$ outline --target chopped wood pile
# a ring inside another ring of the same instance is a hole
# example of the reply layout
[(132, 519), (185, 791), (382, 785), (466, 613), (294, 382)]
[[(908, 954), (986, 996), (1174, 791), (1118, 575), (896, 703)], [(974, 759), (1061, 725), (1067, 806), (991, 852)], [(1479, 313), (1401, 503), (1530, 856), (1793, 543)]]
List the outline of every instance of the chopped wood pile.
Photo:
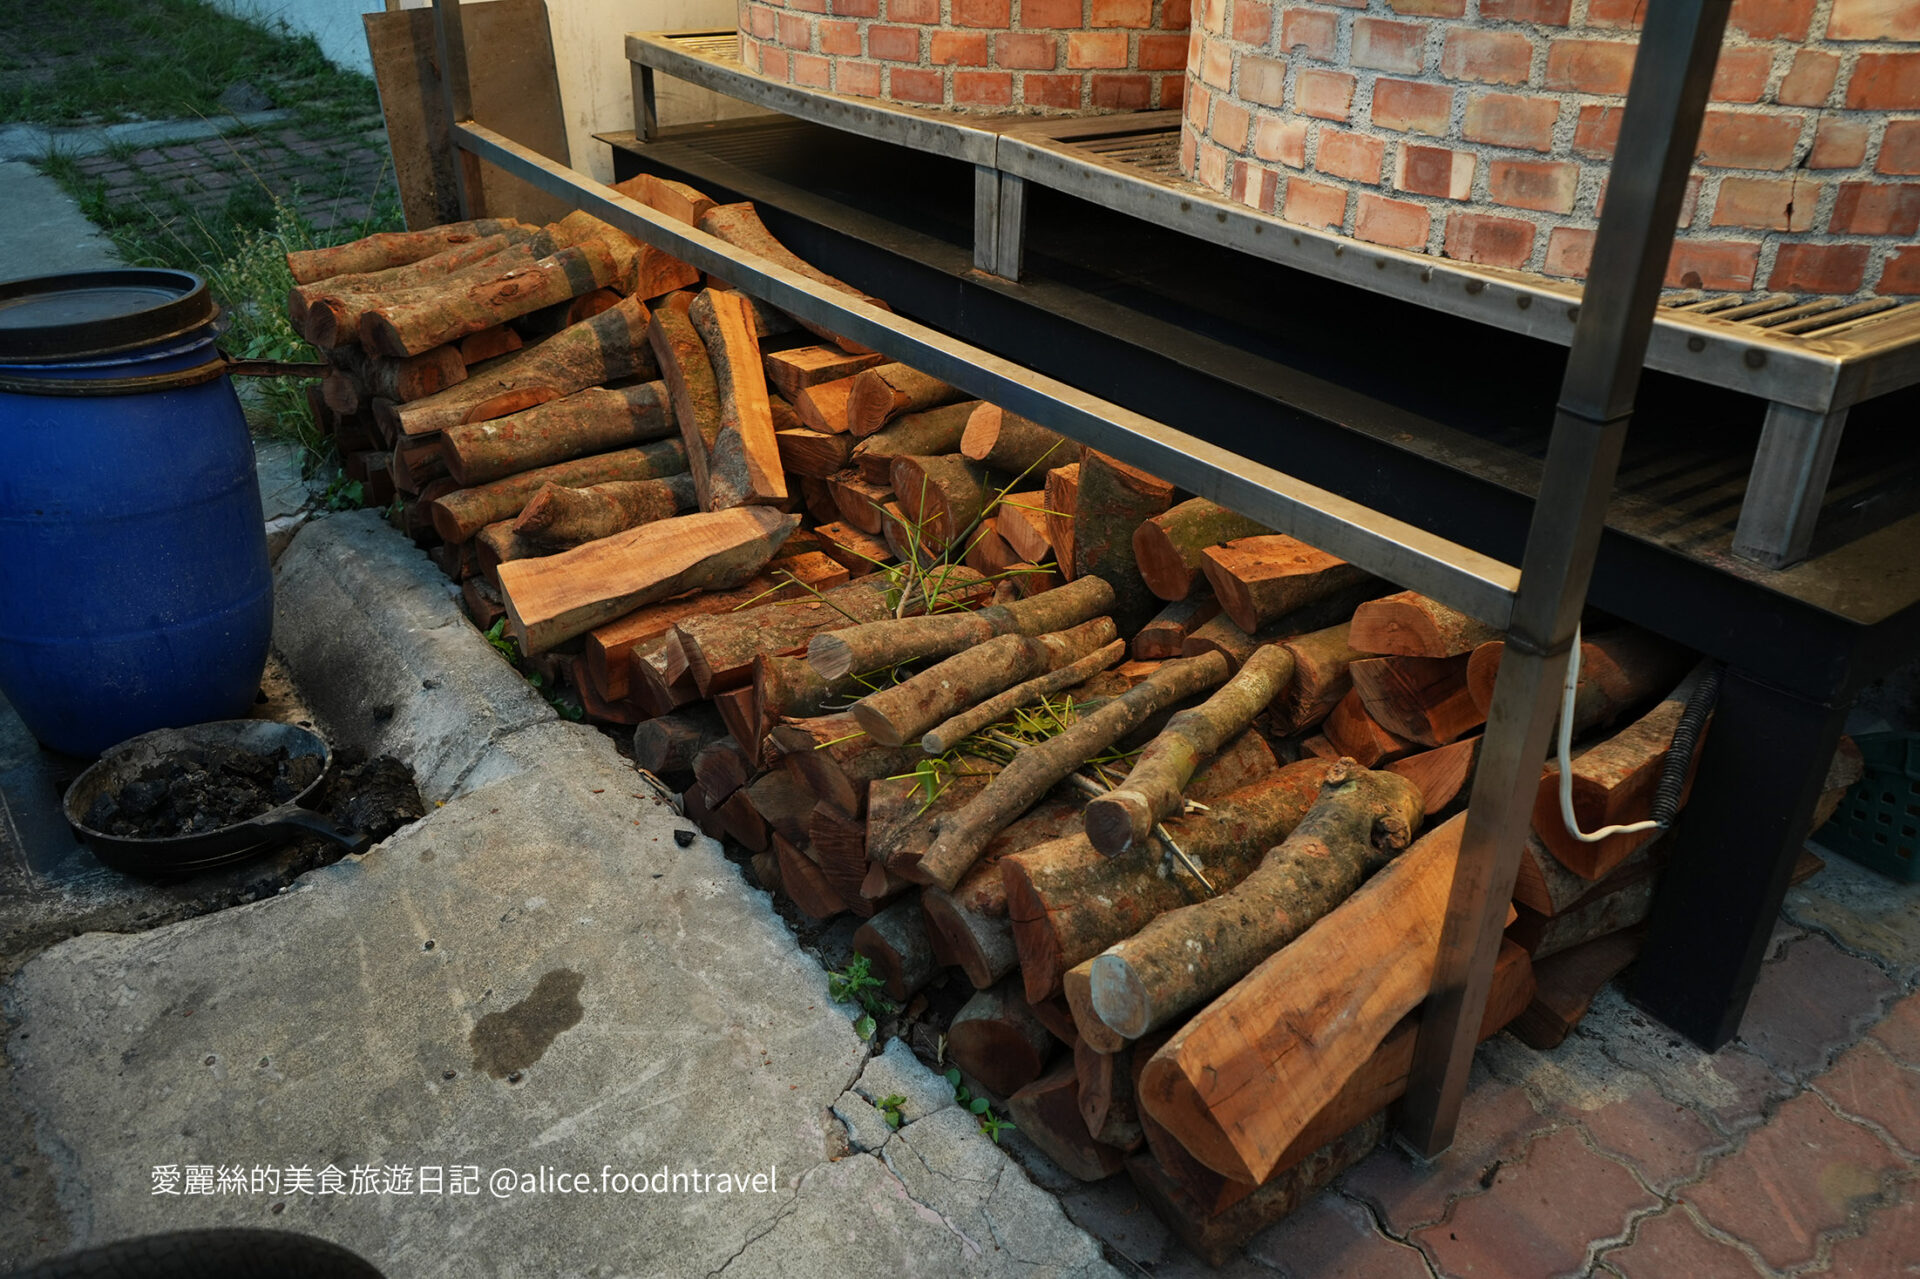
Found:
[[(831, 333), (798, 322), (581, 213), (544, 228), (489, 220), (296, 255), (290, 311), (334, 367), (313, 397), (352, 475), (462, 588), (469, 614), (602, 725), (631, 726), (635, 760), (682, 792), (686, 815), (749, 850), (758, 881), (811, 918), (859, 916), (855, 945), (897, 1002), (954, 972), (976, 992), (948, 1029), (949, 1058), (1063, 1169), (1089, 1180), (1125, 1171), (1195, 1250), (1216, 1261), (1370, 1149), (1406, 1080), (1503, 643), (1493, 629)], [(1658, 831), (1580, 843), (1560, 823), (1556, 768), (1545, 768), (1482, 1036), (1512, 1025), (1530, 1044), (1555, 1044), (1634, 952), (1662, 862)], [(1646, 818), (1686, 692), (1691, 655), (1631, 627), (1598, 625), (1585, 645), (1574, 719), (1574, 807), (1585, 828)], [(852, 294), (778, 245), (748, 205), (717, 205), (690, 187), (643, 177), (622, 192)]]

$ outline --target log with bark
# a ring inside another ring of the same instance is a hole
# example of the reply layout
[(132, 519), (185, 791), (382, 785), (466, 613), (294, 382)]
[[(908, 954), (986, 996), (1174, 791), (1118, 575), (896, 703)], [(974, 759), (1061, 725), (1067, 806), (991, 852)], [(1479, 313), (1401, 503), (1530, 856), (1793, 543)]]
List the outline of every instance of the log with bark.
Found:
[(1125, 655), (1125, 642), (1117, 639), (1107, 645), (1063, 666), (1017, 684), (922, 732), (921, 745), (928, 754), (937, 755), (957, 746), (961, 741), (1026, 706), (1036, 704), (1058, 692), (1081, 685), (1121, 660)]
[(989, 519), (996, 530), (1023, 561), (1036, 564), (1045, 563), (1053, 557), (1053, 547), (1049, 540), (1045, 517), (1046, 499), (1044, 489), (1002, 495)]
[(1061, 993), (1072, 1014), (1078, 1039), (1100, 1052), (1117, 1053), (1126, 1048), (1128, 1041), (1099, 1018), (1092, 1003), (1092, 961), (1084, 961), (1061, 974)]
[(831, 520), (818, 525), (814, 531), (826, 542), (826, 552), (849, 569), (855, 576), (863, 576), (896, 561), (884, 542), (843, 521)]
[(1082, 1041), (1074, 1046), (1074, 1067), (1078, 1082), (1078, 1107), (1089, 1134), (1096, 1141), (1132, 1152), (1144, 1143), (1144, 1132), (1139, 1121), (1131, 1081), (1131, 1046), (1118, 1053), (1098, 1053)]
[[(1667, 692), (1684, 677), (1694, 660), (1684, 649), (1637, 627), (1622, 626), (1582, 640), (1580, 676), (1576, 691), (1573, 734), (1576, 738), (1615, 721), (1620, 715)], [(1489, 711), (1504, 644), (1494, 641), (1478, 646), (1470, 657), (1467, 676), (1470, 695), (1483, 713)]]
[(1322, 726), (1326, 737), (1336, 751), (1368, 768), (1380, 766), (1414, 752), (1416, 744), (1392, 734), (1371, 717), (1356, 689), (1350, 689), (1327, 717)]
[[(856, 471), (845, 471), (830, 480), (837, 509), (842, 519), (855, 528), (870, 535), (881, 535), (885, 521), (884, 509), (892, 498), (892, 489), (885, 484), (868, 481)], [(897, 558), (888, 549), (889, 558)]]
[(1073, 577), (1098, 576), (1112, 584), (1115, 593), (1114, 616), (1122, 631), (1131, 635), (1149, 620), (1158, 607), (1135, 561), (1134, 534), (1144, 521), (1167, 510), (1174, 490), (1170, 484), (1101, 453), (1088, 449), (1078, 469), (1073, 526)]
[(524, 653), (539, 653), (653, 601), (697, 589), (727, 589), (757, 574), (797, 524), (798, 518), (760, 507), (740, 510), (683, 516), (650, 524), (556, 555), (504, 564), (499, 571), (512, 629)]
[[(1005, 605), (996, 605), (970, 613), (936, 613), (864, 624), (816, 636), (809, 645), (808, 657), (817, 672), (831, 680), (852, 672), (871, 672), (908, 661), (943, 658), (1000, 635), (1017, 634), (1034, 636), (1066, 630), (1108, 612), (1112, 603), (1111, 587), (1094, 579)], [(963, 574), (976, 581), (979, 575), (961, 566), (946, 566), (929, 574), (925, 589), (940, 593), (948, 589), (941, 584)]]
[(894, 747), (918, 740), (922, 733), (1010, 686), (1073, 663), (1114, 643), (1117, 637), (1111, 618), (1100, 617), (1067, 630), (1034, 636), (1016, 633), (997, 636), (946, 659), (898, 683), (865, 696), (852, 708), (857, 721), (877, 742)]
[(1166, 663), (1140, 684), (1083, 716), (1058, 735), (1024, 748), (977, 798), (935, 831), (934, 839), (911, 868), (899, 868), (915, 881), (951, 889), (978, 857), (991, 838), (1070, 773), (1138, 727), (1160, 711), (1223, 681), (1228, 676), (1224, 660), (1211, 655)]
[(937, 972), (918, 896), (907, 895), (865, 921), (854, 933), (852, 943), (855, 953), (867, 957), (873, 974), (881, 979), (883, 992), (891, 1000), (902, 1004), (932, 979)]
[(697, 504), (690, 477), (683, 474), (657, 480), (617, 481), (585, 488), (574, 488), (550, 483), (537, 492), (513, 523), (515, 533), (555, 549), (567, 549), (648, 523), (693, 511)]
[(1198, 628), (1219, 614), (1219, 604), (1210, 594), (1202, 593), (1167, 604), (1135, 634), (1131, 651), (1135, 660), (1160, 660), (1180, 656), (1186, 641)]
[(1016, 477), (1031, 477), (1036, 480), (1049, 468), (1078, 461), (1081, 447), (1048, 428), (989, 403), (981, 402), (970, 413), (958, 450), (971, 461)]
[(915, 525), (920, 541), (938, 551), (957, 543), (964, 553), (978, 522), (986, 510), (989, 495), (984, 470), (957, 454), (926, 456), (906, 454), (894, 457), (890, 471), (890, 483), (908, 521)]
[(1145, 845), (1154, 827), (1165, 818), (1183, 811), (1186, 787), (1200, 765), (1244, 731), (1292, 677), (1292, 661), (1284, 648), (1276, 645), (1261, 649), (1203, 703), (1177, 713), (1141, 752), (1123, 781), (1107, 794), (1091, 800), (1085, 812), (1085, 831), (1095, 849), (1111, 857)]
[(650, 314), (644, 302), (630, 297), (612, 309), (470, 373), (466, 381), (437, 394), (390, 409), (391, 430), (409, 435), (425, 435), (458, 425), (506, 416), (587, 388), (624, 378), (656, 379), (660, 372), (645, 337)]
[(917, 753), (904, 748), (884, 748), (870, 741), (850, 715), (840, 714), (793, 720), (774, 727), (769, 737), (782, 752), (781, 764), (801, 777), (821, 801), (831, 804), (849, 816), (858, 817), (865, 812), (869, 783), (913, 770), (917, 762)]
[(1003, 878), (998, 868), (999, 860), (1054, 841), (1070, 833), (1079, 823), (1079, 805), (1076, 798), (1056, 797), (1044, 801), (999, 834), (983, 852), (982, 857), (950, 893), (933, 887), (922, 890), (921, 898), (929, 930), (951, 966), (959, 967), (976, 989), (985, 989), (1014, 972), (1020, 961), (1012, 933)]
[(1371, 719), (1394, 737), (1426, 747), (1443, 746), (1483, 726), (1486, 716), (1475, 704), (1466, 686), (1467, 655), (1452, 657), (1369, 657), (1352, 661), (1347, 669), (1356, 693)]
[(1142, 522), (1134, 534), (1135, 559), (1152, 594), (1165, 601), (1184, 601), (1197, 588), (1205, 586), (1205, 550), (1240, 539), (1271, 535), (1271, 530), (1208, 499), (1194, 497)]
[(739, 293), (705, 290), (688, 308), (688, 317), (706, 349), (718, 395), (717, 428), (705, 466), (692, 468), (696, 478), (706, 476), (703, 507), (711, 510), (751, 504), (780, 505), (788, 499), (788, 488), (775, 434), (761, 356), (747, 300)]
[(1073, 1063), (1068, 1061), (1022, 1088), (1007, 1101), (1016, 1129), (1030, 1140), (1062, 1170), (1081, 1181), (1094, 1182), (1113, 1176), (1126, 1165), (1125, 1151), (1102, 1143), (1089, 1134), (1080, 1109), (1078, 1079)]
[(954, 1064), (997, 1096), (1009, 1096), (1040, 1076), (1054, 1048), (1054, 1040), (1020, 995), (1017, 982), (1009, 981), (976, 993), (954, 1016), (947, 1033), (948, 1053)]
[(674, 417), (684, 443), (703, 509), (710, 509), (707, 501), (713, 482), (706, 472), (721, 429), (720, 387), (705, 346), (688, 313), (692, 302), (684, 293), (667, 300), (652, 311), (647, 336), (673, 403)]
[(825, 921), (846, 911), (847, 905), (826, 879), (820, 868), (806, 854), (784, 838), (777, 835), (771, 840), (777, 856), (782, 890), (798, 909), (816, 921)]
[[(822, 284), (884, 309), (886, 304), (825, 273), (794, 254), (773, 236), (749, 202), (714, 206), (700, 215), (698, 225), (700, 229), (728, 243), (770, 260), (776, 264)], [(866, 348), (816, 324), (800, 319), (803, 326), (845, 351), (865, 354)]]
[(609, 482), (658, 479), (686, 472), (686, 451), (678, 440), (663, 440), (656, 443), (599, 454), (515, 474), (486, 484), (452, 491), (433, 501), (432, 526), (445, 541), (462, 542), (488, 524), (517, 517), (531, 499), (550, 483), (579, 489)]
[(448, 247), (424, 259), (376, 271), (344, 274), (306, 284), (297, 284), (288, 295), (288, 315), (295, 329), (321, 350), (343, 350), (358, 346), (358, 316), (382, 297), (400, 294), (469, 268), (535, 236), (536, 230), (530, 227), (526, 230), (481, 237)]
[(1273, 534), (1238, 539), (1202, 550), (1202, 568), (1228, 616), (1243, 630), (1251, 634), (1303, 607), (1370, 580), (1364, 570), (1287, 535)]
[(1217, 897), (1161, 915), (1137, 934), (1113, 946), (1092, 961), (1093, 1005), (1101, 1020), (1125, 1037), (1136, 1038), (1209, 1001), (1344, 901), (1366, 878), (1409, 845), (1423, 815), (1418, 791), (1406, 779), (1337, 762), (1328, 770), (1319, 799), (1284, 842), (1271, 850), (1246, 880)]
[(1435, 659), (1468, 656), (1479, 645), (1500, 638), (1499, 630), (1415, 592), (1404, 591), (1365, 603), (1355, 610), (1350, 637), (1353, 646), (1366, 653)]
[(808, 838), (809, 819), (814, 805), (813, 798), (791, 774), (783, 770), (771, 770), (750, 782), (746, 789), (755, 810), (770, 827), (788, 839), (797, 843)]
[(885, 362), (885, 358), (877, 353), (851, 354), (834, 347), (814, 345), (767, 353), (764, 358), (764, 371), (768, 382), (791, 402), (807, 389), (827, 383), (848, 379), (865, 370)]
[(1537, 961), (1603, 936), (1633, 928), (1646, 921), (1664, 858), (1658, 844), (1647, 849), (1647, 857), (1626, 862), (1598, 883), (1589, 885), (1589, 891), (1552, 916), (1516, 906), (1514, 919), (1507, 925), (1506, 936), (1529, 952)]
[(791, 476), (827, 479), (847, 467), (851, 446), (846, 436), (829, 434), (805, 427), (776, 431), (775, 442), (783, 469)]
[(690, 774), (694, 760), (701, 751), (727, 734), (718, 717), (708, 706), (693, 706), (684, 712), (651, 719), (636, 726), (632, 740), (635, 763), (641, 768), (660, 776)]
[(451, 474), (463, 486), (472, 486), (563, 461), (674, 436), (675, 425), (665, 383), (656, 380), (619, 389), (591, 388), (507, 416), (445, 428), (438, 445)]
[(880, 432), (862, 439), (853, 449), (850, 459), (863, 476), (873, 484), (890, 484), (894, 459), (901, 456), (938, 456), (956, 452), (968, 415), (978, 402), (970, 401), (905, 415)]
[(343, 245), (287, 253), (288, 268), (296, 284), (307, 284), (341, 275), (379, 271), (419, 261), (449, 249), (494, 235), (532, 233), (536, 228), (513, 219), (476, 219), (413, 231), (377, 233)]
[(490, 272), (487, 264), (514, 256), (512, 249), (434, 286), (417, 289), (368, 310), (360, 319), (361, 344), (368, 352), (392, 356), (411, 356), (545, 307), (602, 289), (619, 277), (620, 263), (604, 243), (593, 241), (569, 247), (533, 262)]
[(891, 421), (906, 414), (921, 412), (966, 398), (963, 393), (943, 382), (901, 363), (885, 363), (860, 372), (853, 376), (848, 405), (848, 427), (857, 438), (872, 435)]

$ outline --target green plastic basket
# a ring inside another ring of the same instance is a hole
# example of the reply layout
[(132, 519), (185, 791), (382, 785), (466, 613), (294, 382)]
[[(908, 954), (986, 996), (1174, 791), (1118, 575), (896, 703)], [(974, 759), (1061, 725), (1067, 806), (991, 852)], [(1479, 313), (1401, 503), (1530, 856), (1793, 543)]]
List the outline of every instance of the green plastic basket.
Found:
[(1850, 789), (1831, 819), (1814, 836), (1823, 845), (1899, 882), (1920, 882), (1920, 732), (1888, 732), (1855, 737), (1865, 763), (1864, 777)]

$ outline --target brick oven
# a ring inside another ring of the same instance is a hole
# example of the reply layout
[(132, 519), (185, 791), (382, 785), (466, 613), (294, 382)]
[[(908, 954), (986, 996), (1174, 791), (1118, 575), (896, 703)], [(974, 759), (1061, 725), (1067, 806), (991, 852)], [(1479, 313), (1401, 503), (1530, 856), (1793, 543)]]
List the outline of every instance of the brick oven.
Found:
[(799, 86), (911, 105), (977, 112), (1067, 114), (1179, 107), (1188, 57), (1189, 0), (786, 0), (785, 4), (743, 0), (738, 11), (742, 60), (748, 68)]
[[(1180, 164), (1200, 184), (1292, 221), (1383, 245), (1577, 280), (1587, 271), (1646, 0), (1390, 0), (1286, 4), (1271, 0), (1195, 0)], [(1667, 280), (1674, 287), (1860, 295), (1920, 294), (1920, 4), (1916, 0), (1734, 0)]]

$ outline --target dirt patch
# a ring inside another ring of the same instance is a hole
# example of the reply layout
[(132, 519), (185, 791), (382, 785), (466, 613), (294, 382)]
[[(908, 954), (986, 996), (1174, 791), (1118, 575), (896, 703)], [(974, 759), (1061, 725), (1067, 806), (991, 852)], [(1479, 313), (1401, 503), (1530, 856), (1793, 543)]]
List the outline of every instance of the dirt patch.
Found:
[(426, 807), (416, 787), (412, 770), (391, 755), (368, 759), (361, 749), (347, 746), (336, 753), (333, 766), (322, 789), (317, 807), (339, 826), (370, 835), (375, 843), (388, 837), (402, 825), (425, 816)]
[(209, 832), (249, 820), (295, 799), (321, 776), (321, 758), (313, 755), (292, 755), (283, 748), (267, 754), (210, 745), (181, 751), (144, 769), (115, 792), (99, 795), (83, 815), (88, 828), (120, 838), (162, 839)]

